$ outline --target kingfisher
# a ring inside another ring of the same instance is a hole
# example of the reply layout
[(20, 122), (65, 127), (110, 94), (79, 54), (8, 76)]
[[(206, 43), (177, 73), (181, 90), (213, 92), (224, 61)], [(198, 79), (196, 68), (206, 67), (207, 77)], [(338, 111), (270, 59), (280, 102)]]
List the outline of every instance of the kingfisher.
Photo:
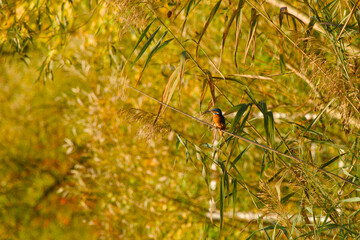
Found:
[(209, 112), (213, 113), (213, 121), (217, 129), (221, 129), (220, 130), (220, 136), (223, 136), (223, 132), (221, 130), (226, 130), (225, 118), (224, 117), (221, 110), (219, 108), (215, 108), (213, 109), (204, 113)]

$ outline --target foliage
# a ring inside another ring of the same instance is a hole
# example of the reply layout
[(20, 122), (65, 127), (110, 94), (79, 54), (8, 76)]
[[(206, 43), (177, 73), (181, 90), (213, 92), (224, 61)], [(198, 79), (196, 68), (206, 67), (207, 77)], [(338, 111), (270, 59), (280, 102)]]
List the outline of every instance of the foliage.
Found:
[[(0, 173), (2, 190), (0, 196), (0, 235), (5, 239), (195, 239), (259, 239), (350, 239), (359, 237), (359, 108), (359, 1), (309, 1), (288, 3), (276, 1), (212, 1), (208, 0), (166, 1), (96, 1), (88, 0), (68, 1), (0, 0), (0, 82)], [(210, 125), (212, 116), (203, 112), (217, 106), (225, 112), (228, 127), (222, 138)]]

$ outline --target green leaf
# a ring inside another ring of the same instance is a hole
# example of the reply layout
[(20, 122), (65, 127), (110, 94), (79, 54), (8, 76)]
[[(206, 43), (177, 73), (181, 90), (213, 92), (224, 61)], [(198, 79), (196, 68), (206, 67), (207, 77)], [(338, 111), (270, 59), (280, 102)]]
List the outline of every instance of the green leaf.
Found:
[(188, 18), (188, 16), (190, 12), (191, 8), (194, 3), (195, 0), (190, 0), (186, 8), (185, 15), (185, 19), (182, 26), (181, 31), (181, 36), (182, 36), (184, 28)]
[[(240, 160), (243, 155), (252, 145), (251, 144), (247, 146), (234, 160), (233, 162), (232, 160), (232, 164), (234, 167), (239, 160)], [(229, 172), (231, 168), (232, 167), (230, 167)]]
[(354, 202), (360, 202), (360, 197), (352, 197), (354, 198), (350, 198), (342, 200), (340, 201), (342, 202), (351, 202), (349, 203)]
[(241, 174), (233, 163), (234, 162), (229, 161), (229, 162), (231, 166), (231, 168), (233, 168), (236, 172), (237, 173), (239, 178), (243, 180), (243, 178)]
[(201, 111), (201, 106), (205, 96), (207, 90), (207, 86), (209, 86), (211, 95), (212, 102), (212, 106), (214, 106), (216, 101), (215, 94), (215, 87), (213, 79), (211, 74), (210, 71), (209, 71), (205, 69), (204, 71), (206, 75), (206, 78), (204, 78), (203, 82), (201, 95), (200, 100), (200, 113)]
[(201, 161), (203, 163), (204, 163), (203, 158), (201, 154), (202, 152), (201, 148), (196, 145), (194, 145), (196, 151), (196, 155), (197, 159)]
[(161, 43), (164, 37), (166, 36), (167, 32), (168, 31), (166, 31), (155, 46), (154, 47), (149, 54), (144, 66), (137, 81), (136, 85), (138, 84), (143, 74), (146, 67), (150, 61), (153, 56), (159, 51), (163, 48), (174, 39), (172, 37), (171, 39), (164, 41), (166, 42)]
[(246, 123), (250, 114), (251, 110), (251, 108), (247, 113), (243, 119), (243, 120), (237, 132), (238, 135), (242, 133)]
[(245, 1), (246, 0), (239, 0), (237, 12), (238, 12), (238, 15), (236, 17), (236, 22), (235, 39), (235, 44), (234, 57), (234, 61), (236, 68), (238, 68), (237, 59), (237, 52), (239, 44), (241, 31), (242, 13), (242, 9), (244, 5)]
[(221, 45), (221, 49), (219, 62), (218, 67), (220, 68), (224, 48), (226, 39), (228, 35), (230, 28), (236, 16), (238, 16), (238, 13), (239, 9), (236, 9), (233, 13), (228, 21), (226, 26), (224, 30)]
[[(171, 75), (166, 85), (162, 96), (162, 100), (161, 101), (167, 104), (169, 104), (169, 103), (172, 98), (177, 86), (178, 86), (181, 81), (182, 73), (184, 65), (182, 61), (182, 57), (179, 65), (174, 71)], [(167, 106), (160, 104), (160, 106), (155, 120), (154, 123), (155, 124), (160, 116), (164, 113), (167, 107)]]
[[(241, 104), (233, 106), (225, 113), (229, 114), (234, 112), (238, 112), (242, 107), (243, 104)], [(250, 102), (249, 104), (251, 105)]]
[(260, 175), (262, 177), (266, 167), (266, 154), (264, 154), (263, 157), (261, 166)]
[(235, 178), (232, 179), (233, 187), (232, 193), (233, 201), (233, 219), (235, 219), (235, 208), (236, 204), (237, 192), (237, 179)]
[(237, 113), (233, 121), (232, 122), (231, 126), (229, 131), (232, 132), (234, 132), (236, 125), (239, 123), (241, 118), (247, 109), (248, 108), (249, 104), (241, 104), (237, 106), (240, 106), (240, 108)]
[(323, 109), (317, 116), (309, 125), (305, 130), (302, 135), (304, 136), (304, 135), (311, 127), (315, 125), (315, 123), (319, 120), (322, 115), (326, 110), (337, 98), (333, 98)]
[(280, 10), (279, 16), (279, 20), (280, 28), (282, 26), (282, 22), (284, 14), (287, 12), (287, 7), (281, 7)]
[(322, 168), (322, 169), (326, 167), (337, 160), (337, 159), (341, 158), (339, 157), (345, 155), (348, 153), (345, 153), (341, 154), (337, 156), (334, 157), (328, 161), (324, 163), (319, 167)]
[(274, 121), (273, 117), (273, 113), (270, 111), (268, 111), (266, 115), (267, 115), (265, 123), (265, 127), (267, 138), (267, 140), (271, 147), (274, 147), (275, 131)]
[(255, 8), (252, 8), (251, 11), (250, 29), (250, 30), (247, 43), (246, 46), (244, 56), (244, 63), (246, 63), (246, 58), (248, 54), (248, 52), (250, 48), (252, 41), (255, 41), (254, 37), (255, 37), (256, 30), (258, 17), (259, 16)]
[(275, 130), (274, 123), (273, 114), (271, 111), (267, 111), (267, 107), (265, 102), (259, 102), (259, 106), (262, 113), (263, 113), (264, 119), (264, 126), (266, 134), (267, 144), (271, 146), (272, 148), (274, 145), (275, 134)]
[(307, 27), (306, 32), (307, 37), (309, 37), (312, 30), (314, 26), (317, 21), (317, 20), (315, 16), (311, 16), (313, 17), (310, 17), (310, 21)]
[(286, 71), (286, 64), (285, 59), (283, 54), (280, 54), (279, 59), (280, 63), (281, 73), (285, 73)]
[(177, 154), (180, 143), (179, 139), (177, 139), (176, 144), (176, 150), (175, 154)]
[(225, 175), (224, 173), (221, 177), (220, 190), (220, 231), (222, 231), (224, 220), (224, 211), (225, 195)]
[(294, 192), (291, 193), (283, 197), (280, 202), (282, 203), (280, 204), (286, 204), (291, 197), (296, 193)]
[(352, 178), (357, 178), (351, 174), (346, 170), (344, 169), (346, 168), (342, 168), (342, 170), (344, 173), (346, 175)]
[(136, 49), (139, 45), (142, 40), (146, 35), (151, 26), (154, 22), (157, 19), (155, 18), (145, 29), (141, 35), (138, 41), (130, 54), (128, 58), (129, 60)]
[(198, 49), (203, 36), (211, 22), (215, 15), (222, 1), (223, 0), (219, 0), (213, 8), (211, 12), (210, 13), (209, 17), (205, 24), (204, 28), (203, 28), (198, 41), (197, 43), (196, 52), (196, 58), (198, 54)]
[[(155, 32), (151, 35), (145, 44), (140, 51), (140, 52), (135, 60), (131, 66), (131, 68), (132, 68), (144, 53), (146, 50), (150, 45), (155, 36), (161, 27), (158, 27)], [(133, 52), (135, 50), (134, 48)]]
[(179, 134), (177, 134), (177, 138), (180, 142), (185, 148), (186, 152), (186, 162), (187, 164), (189, 159), (192, 160), (191, 157), (189, 150), (188, 151), (187, 140), (185, 139), (183, 140)]

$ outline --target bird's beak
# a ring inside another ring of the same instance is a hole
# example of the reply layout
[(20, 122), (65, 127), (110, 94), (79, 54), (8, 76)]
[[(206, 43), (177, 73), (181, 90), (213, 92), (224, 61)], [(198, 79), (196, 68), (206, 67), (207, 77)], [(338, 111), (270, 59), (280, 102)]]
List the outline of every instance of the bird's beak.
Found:
[(213, 113), (210, 111), (207, 111), (203, 112), (203, 114), (209, 113)]

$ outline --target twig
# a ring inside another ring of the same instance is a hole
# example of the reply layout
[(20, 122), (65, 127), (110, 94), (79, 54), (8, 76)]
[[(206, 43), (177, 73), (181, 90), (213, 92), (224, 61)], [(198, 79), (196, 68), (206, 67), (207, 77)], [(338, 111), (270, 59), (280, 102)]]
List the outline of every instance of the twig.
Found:
[[(263, 145), (251, 140), (233, 133), (223, 130), (220, 129), (220, 131), (239, 139), (252, 144), (266, 150), (273, 152), (277, 154), (296, 161), (297, 162), (302, 163), (325, 173), (331, 175), (348, 183), (360, 189), (360, 185), (357, 184), (346, 179), (342, 177), (319, 167), (311, 163), (306, 162), (294, 156), (286, 154), (277, 150), (271, 148), (267, 146)], [(125, 83), (124, 84), (124, 85), (131, 89), (140, 93), (145, 96), (152, 99), (157, 102), (167, 107), (188, 117), (205, 125), (215, 128), (215, 126), (207, 122), (201, 120), (182, 111), (163, 102), (129, 85)]]

